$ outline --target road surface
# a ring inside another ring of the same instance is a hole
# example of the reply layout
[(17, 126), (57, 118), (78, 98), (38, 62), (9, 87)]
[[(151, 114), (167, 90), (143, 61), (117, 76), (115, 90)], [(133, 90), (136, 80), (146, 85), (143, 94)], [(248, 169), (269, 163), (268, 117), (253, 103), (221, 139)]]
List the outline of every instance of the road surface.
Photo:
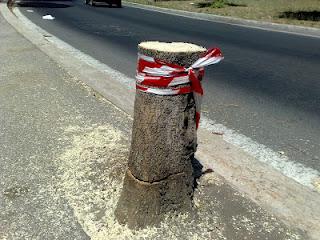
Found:
[[(24, 3), (20, 5), (20, 11), (34, 23), (74, 47), (132, 78), (135, 74), (137, 46), (139, 42), (148, 40), (192, 42), (207, 47), (218, 46), (223, 52), (225, 59), (222, 63), (208, 68), (203, 83), (205, 91), (203, 110), (207, 117), (232, 129), (270, 148), (276, 152), (283, 152), (292, 162), (320, 171), (320, 39), (316, 38), (250, 28), (187, 18), (126, 6), (122, 8), (111, 8), (106, 6), (94, 7), (85, 5), (83, 1), (55, 1), (43, 3), (35, 2)], [(42, 15), (50, 14), (56, 18), (52, 21), (43, 20)]]

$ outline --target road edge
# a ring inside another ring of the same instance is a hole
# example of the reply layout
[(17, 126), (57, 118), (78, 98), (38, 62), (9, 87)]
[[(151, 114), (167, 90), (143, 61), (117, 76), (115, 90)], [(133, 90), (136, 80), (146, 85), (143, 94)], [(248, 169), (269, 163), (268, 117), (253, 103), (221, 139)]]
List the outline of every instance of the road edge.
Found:
[[(222, 176), (234, 187), (247, 195), (247, 197), (277, 216), (290, 226), (297, 227), (308, 232), (310, 238), (315, 240), (320, 238), (320, 230), (318, 227), (320, 220), (320, 200), (318, 194), (288, 178), (272, 168), (263, 163), (259, 162), (241, 149), (228, 143), (223, 140), (222, 136), (215, 135), (211, 132), (205, 129), (200, 129), (198, 133), (199, 143), (199, 148), (197, 154), (197, 158), (206, 166), (213, 168), (218, 174)], [(4, 4), (0, 4), (0, 11), (4, 17), (17, 31), (34, 44), (42, 51), (66, 70), (71, 75), (88, 85), (126, 113), (132, 116), (133, 111), (134, 89), (134, 82), (130, 83), (124, 83), (126, 77), (122, 74), (115, 71), (110, 68), (105, 70), (107, 66), (97, 61), (93, 61), (89, 64), (81, 59), (73, 57), (79, 50), (66, 51), (66, 48), (60, 46), (60, 48), (54, 44), (55, 37), (38, 28), (39, 31), (34, 31), (30, 29), (26, 23), (20, 20), (9, 11)], [(19, 15), (18, 11), (15, 15)]]
[(320, 29), (316, 28), (308, 27), (304, 27), (295, 25), (283, 24), (267, 22), (254, 20), (250, 20), (232, 17), (216, 15), (214, 14), (199, 13), (186, 11), (182, 10), (171, 9), (154, 6), (124, 1), (124, 6), (128, 6), (136, 8), (158, 12), (166, 14), (181, 16), (183, 17), (220, 23), (239, 26), (242, 27), (253, 28), (268, 31), (280, 32), (284, 33), (297, 35), (311, 37), (320, 38)]

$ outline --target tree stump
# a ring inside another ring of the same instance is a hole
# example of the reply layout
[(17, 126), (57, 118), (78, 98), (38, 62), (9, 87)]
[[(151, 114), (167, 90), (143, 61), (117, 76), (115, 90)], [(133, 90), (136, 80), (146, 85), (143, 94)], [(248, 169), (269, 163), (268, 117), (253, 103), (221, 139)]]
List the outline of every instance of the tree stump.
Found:
[[(116, 208), (115, 215), (119, 222), (127, 225), (131, 228), (141, 228), (159, 223), (168, 212), (179, 212), (190, 211), (192, 207), (193, 185), (193, 171), (191, 161), (196, 150), (197, 142), (196, 136), (195, 105), (193, 94), (164, 96), (147, 93), (137, 90), (135, 99), (133, 128), (130, 154), (122, 192)], [(138, 49), (139, 53), (168, 63), (172, 63), (187, 67), (191, 65), (207, 50), (194, 44), (178, 43), (143, 42), (139, 44)]]

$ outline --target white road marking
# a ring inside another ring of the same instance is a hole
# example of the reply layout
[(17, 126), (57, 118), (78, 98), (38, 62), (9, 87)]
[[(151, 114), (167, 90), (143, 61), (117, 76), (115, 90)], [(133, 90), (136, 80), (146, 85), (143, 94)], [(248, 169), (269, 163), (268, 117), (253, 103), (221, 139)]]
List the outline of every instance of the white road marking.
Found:
[(193, 19), (212, 22), (219, 23), (247, 28), (259, 29), (259, 30), (283, 33), (316, 38), (320, 38), (320, 34), (319, 29), (310, 27), (306, 27), (284, 24), (245, 19), (238, 18), (234, 17), (225, 16), (210, 14), (193, 12), (182, 10), (172, 9), (155, 6), (149, 5), (145, 5), (137, 3), (130, 2), (126, 2), (125, 5), (134, 8), (143, 9), (141, 10), (151, 11), (177, 16)]
[(274, 151), (266, 146), (258, 143), (250, 138), (242, 134), (236, 132), (235, 130), (229, 129), (225, 126), (205, 117), (201, 117), (200, 126), (210, 131), (215, 132), (223, 133), (223, 139), (227, 142), (240, 148), (261, 162), (265, 163), (271, 166), (280, 172), (284, 175), (296, 181), (301, 184), (306, 186), (314, 190), (318, 190), (317, 189), (314, 183), (319, 178), (320, 174), (317, 170), (307, 167), (299, 163), (292, 161), (285, 155)]

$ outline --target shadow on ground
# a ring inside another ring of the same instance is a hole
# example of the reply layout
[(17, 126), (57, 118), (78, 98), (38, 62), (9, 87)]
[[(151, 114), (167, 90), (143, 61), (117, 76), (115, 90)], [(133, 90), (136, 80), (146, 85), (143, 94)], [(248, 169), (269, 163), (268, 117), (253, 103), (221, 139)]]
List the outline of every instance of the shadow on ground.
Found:
[(21, 7), (40, 8), (65, 8), (72, 7), (73, 5), (72, 1), (66, 1), (58, 0), (54, 1), (50, 0), (45, 0), (47, 1), (22, 1), (15, 4), (17, 7)]
[(279, 16), (279, 18), (285, 18), (298, 20), (315, 21), (320, 21), (320, 11), (294, 11), (296, 12), (290, 11), (284, 11), (286, 12), (282, 12)]
[[(197, 3), (197, 7), (199, 8), (212, 7), (215, 2), (213, 1), (204, 1), (206, 2), (201, 2)], [(223, 5), (221, 7), (229, 6), (232, 7), (245, 7), (248, 6), (244, 4), (240, 4), (229, 2), (223, 2)]]
[(110, 3), (106, 2), (95, 2), (93, 7), (106, 8), (123, 8), (123, 6), (118, 6), (115, 4)]
[(203, 169), (203, 165), (194, 157), (193, 156), (191, 160), (193, 171), (193, 176), (194, 180), (193, 185), (193, 190), (194, 190), (198, 187), (198, 183), (197, 180), (198, 180), (205, 174), (213, 172), (213, 170), (209, 168), (204, 170)]

